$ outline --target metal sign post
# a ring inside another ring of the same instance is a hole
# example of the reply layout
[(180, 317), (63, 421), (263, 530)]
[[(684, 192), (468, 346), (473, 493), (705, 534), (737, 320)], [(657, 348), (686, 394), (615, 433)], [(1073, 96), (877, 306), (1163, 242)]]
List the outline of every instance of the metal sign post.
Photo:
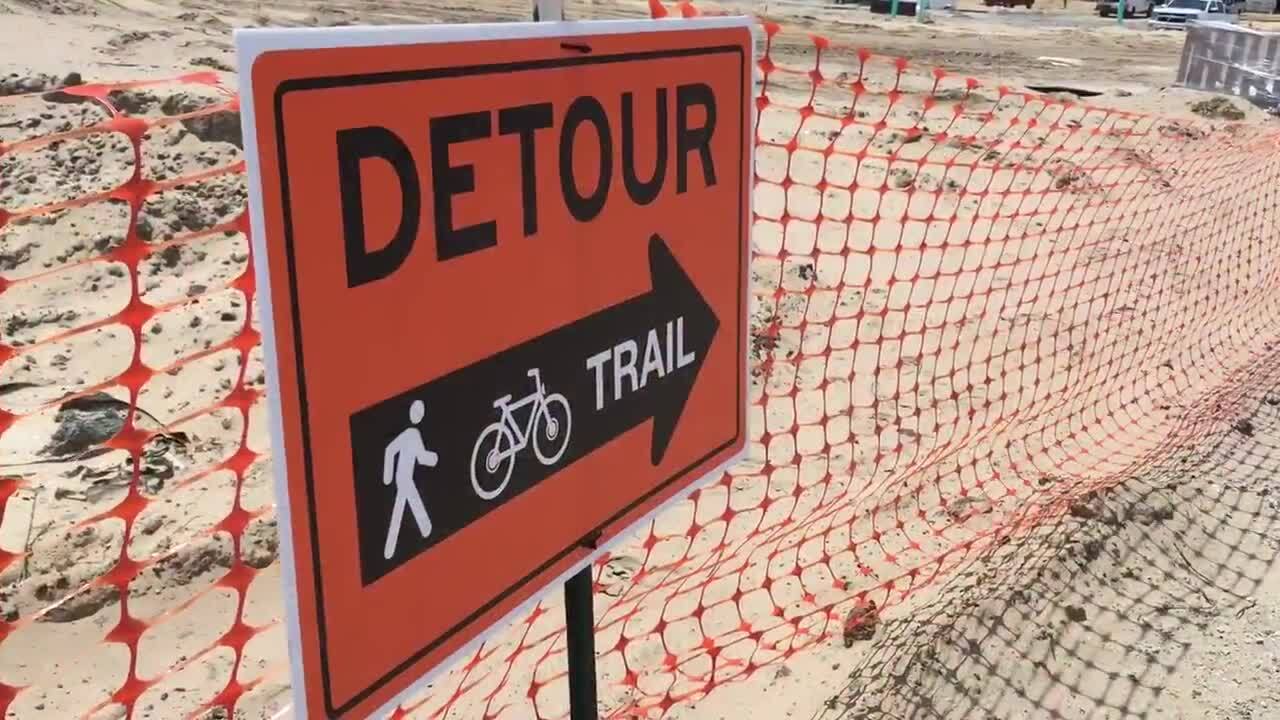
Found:
[[(594, 615), (592, 565), (588, 565), (568, 580), (564, 585), (565, 597), (566, 644), (569, 686), (570, 720), (598, 720), (596, 661), (594, 637)], [(533, 21), (538, 22), (556, 22), (564, 20), (563, 0), (534, 0)]]
[(592, 569), (589, 565), (565, 582), (566, 641), (571, 720), (598, 720), (597, 709), (597, 692), (596, 659), (594, 639), (594, 621)]
[(565, 20), (563, 5), (563, 0), (534, 0), (533, 16), (534, 22), (543, 21), (555, 22)]

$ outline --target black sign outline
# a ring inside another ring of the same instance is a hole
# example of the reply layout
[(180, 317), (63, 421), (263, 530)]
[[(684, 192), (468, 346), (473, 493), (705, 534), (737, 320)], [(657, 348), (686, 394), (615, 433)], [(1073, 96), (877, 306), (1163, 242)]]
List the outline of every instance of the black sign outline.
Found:
[[(275, 136), (281, 191), (281, 209), (288, 275), (302, 437), (302, 449), (312, 553), (323, 692), (326, 716), (345, 714), (493, 608), (547, 570), (582, 548), (581, 540), (571, 544), (387, 672), (339, 707), (333, 704), (328, 652), (318, 526), (315, 511), (314, 477), (301, 324), (284, 122), (284, 98), (287, 93), (352, 86), (409, 82), (629, 62), (723, 54), (737, 54), (742, 75), (748, 74), (745, 52), (740, 45), (719, 45), (704, 47), (545, 59), (488, 64), (290, 79), (280, 83), (273, 93)], [(587, 537), (594, 536), (741, 439), (743, 433), (741, 412), (735, 415), (735, 436), (663, 481), (600, 524)], [(740, 323), (744, 315), (744, 276), (746, 243), (739, 243), (737, 309), (732, 319)], [(745, 118), (751, 99), (748, 92), (741, 91), (738, 111), (740, 140), (749, 143)], [(738, 238), (745, 237), (743, 194), (750, 189), (739, 187)], [(750, 182), (742, 153), (738, 153), (738, 181), (743, 184)], [(738, 346), (737, 356), (745, 359), (744, 331), (740, 326), (736, 331)], [(743, 406), (744, 383), (737, 383), (737, 406)]]

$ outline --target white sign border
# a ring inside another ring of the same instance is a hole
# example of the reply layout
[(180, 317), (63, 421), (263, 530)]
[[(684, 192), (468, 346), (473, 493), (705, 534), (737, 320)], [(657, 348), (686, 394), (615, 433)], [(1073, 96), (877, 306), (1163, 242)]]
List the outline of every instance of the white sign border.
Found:
[[(309, 718), (302, 658), (296, 571), (286, 465), (274, 318), (264, 232), (262, 192), (252, 77), (253, 67), (259, 56), (272, 51), (356, 47), (364, 47), (636, 33), (686, 31), (745, 27), (756, 33), (756, 20), (748, 16), (664, 20), (632, 20), (533, 22), (309, 28), (265, 28), (235, 29), (233, 38), (237, 59), (243, 152), (247, 169), (252, 246), (254, 258), (259, 320), (268, 386), (267, 396), (278, 531), (278, 554), (281, 562), (294, 718)], [(740, 430), (747, 435), (743, 450), (645, 514), (493, 623), (375, 711), (372, 717), (388, 717), (408, 696), (415, 695), (519, 616), (528, 612), (550, 592), (584, 569), (662, 511), (682, 501), (745, 457), (750, 446), (748, 425)], [(746, 140), (750, 145), (746, 173), (746, 220), (749, 237), (751, 232), (752, 187), (754, 183), (756, 108), (753, 96), (747, 98), (752, 116)], [(748, 360), (744, 352), (742, 396), (749, 409), (750, 386)], [(753, 247), (748, 240), (745, 272), (749, 277)], [(749, 309), (740, 320), (742, 337), (747, 334)], [(757, 70), (753, 50), (750, 66), (754, 81)], [(288, 716), (288, 707), (273, 720)], [(749, 425), (749, 415), (744, 407), (744, 422)]]

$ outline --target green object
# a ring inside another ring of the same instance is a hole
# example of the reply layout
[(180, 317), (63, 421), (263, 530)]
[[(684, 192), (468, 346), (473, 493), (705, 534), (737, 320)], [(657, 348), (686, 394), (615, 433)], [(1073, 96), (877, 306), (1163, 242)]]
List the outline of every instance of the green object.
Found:
[(899, 6), (899, 0), (891, 0), (890, 14), (892, 18), (896, 18), (898, 16)]
[(1125, 10), (1126, 0), (1117, 0), (1117, 21), (1122, 27), (1125, 19)]

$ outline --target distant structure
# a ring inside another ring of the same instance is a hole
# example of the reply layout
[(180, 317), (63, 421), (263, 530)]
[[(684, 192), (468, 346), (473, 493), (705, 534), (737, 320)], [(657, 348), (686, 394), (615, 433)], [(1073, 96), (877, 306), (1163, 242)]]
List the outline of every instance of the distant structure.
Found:
[(1177, 76), (1177, 84), (1184, 87), (1212, 92), (1236, 95), (1260, 107), (1271, 109), (1280, 107), (1280, 33), (1259, 31), (1223, 23), (1192, 23), (1187, 29), (1183, 52)]

